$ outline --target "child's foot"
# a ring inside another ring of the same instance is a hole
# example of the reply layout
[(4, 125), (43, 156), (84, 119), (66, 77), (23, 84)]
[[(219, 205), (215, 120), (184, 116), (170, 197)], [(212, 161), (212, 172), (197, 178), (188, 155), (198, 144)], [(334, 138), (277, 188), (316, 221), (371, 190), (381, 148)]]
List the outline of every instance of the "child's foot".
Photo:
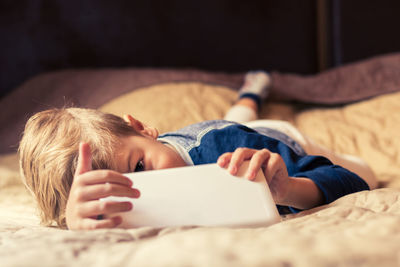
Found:
[(239, 99), (244, 98), (251, 98), (256, 102), (259, 107), (262, 101), (268, 96), (271, 83), (271, 79), (269, 74), (263, 71), (249, 71), (245, 76), (245, 80), (244, 85), (240, 88), (239, 93)]

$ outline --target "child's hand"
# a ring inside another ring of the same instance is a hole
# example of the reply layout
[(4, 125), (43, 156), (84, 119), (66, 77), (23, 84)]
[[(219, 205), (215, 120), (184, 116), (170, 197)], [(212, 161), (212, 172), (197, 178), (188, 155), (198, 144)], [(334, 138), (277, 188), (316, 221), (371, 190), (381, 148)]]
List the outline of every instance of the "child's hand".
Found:
[(304, 177), (289, 177), (288, 174), (286, 165), (281, 156), (266, 149), (257, 150), (248, 148), (238, 148), (232, 153), (226, 153), (220, 156), (217, 162), (219, 166), (227, 168), (230, 173), (234, 175), (236, 174), (243, 161), (250, 160), (249, 166), (245, 176), (252, 181), (261, 167), (262, 169), (274, 200), (277, 204), (289, 206), (301, 209), (308, 209), (320, 205), (324, 203), (324, 197), (321, 191), (311, 179)]
[(245, 175), (249, 180), (254, 180), (261, 167), (263, 171), (273, 197), (276, 203), (282, 203), (288, 194), (289, 188), (289, 178), (286, 166), (281, 156), (277, 153), (273, 153), (267, 149), (258, 150), (247, 148), (238, 148), (233, 152), (225, 153), (219, 157), (217, 162), (220, 167), (226, 168), (232, 175), (236, 175), (244, 160), (250, 160), (249, 166)]
[(117, 172), (109, 170), (92, 170), (91, 165), (91, 154), (89, 145), (85, 143), (81, 143), (79, 149), (79, 155), (77, 167), (67, 203), (66, 208), (66, 222), (69, 229), (77, 230), (82, 229), (113, 228), (120, 224), (122, 220), (120, 216), (108, 217), (97, 221), (97, 215), (107, 215), (115, 213), (128, 211), (132, 209), (132, 204), (129, 202), (119, 202), (101, 201), (98, 199), (110, 196), (116, 196), (137, 198), (141, 195), (137, 189), (131, 188), (132, 182), (128, 178)]

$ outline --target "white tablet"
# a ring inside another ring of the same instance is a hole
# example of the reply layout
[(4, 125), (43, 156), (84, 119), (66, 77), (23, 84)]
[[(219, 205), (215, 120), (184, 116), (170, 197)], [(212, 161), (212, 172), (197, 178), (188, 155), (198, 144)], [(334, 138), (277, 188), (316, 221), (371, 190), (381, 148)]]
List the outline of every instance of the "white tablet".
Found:
[(120, 213), (124, 222), (118, 227), (127, 228), (133, 228), (147, 226), (158, 227), (187, 226), (191, 225), (198, 226), (256, 227), (269, 225), (281, 221), (280, 217), (263, 174), (260, 170), (255, 180), (251, 182), (242, 176), (247, 168), (247, 162), (241, 166), (237, 177), (230, 175), (228, 171), (215, 164), (211, 164), (151, 171), (124, 174), (133, 181), (133, 186), (141, 191), (141, 196), (137, 199), (133, 199), (121, 197), (110, 197), (103, 200), (131, 201), (134, 207), (130, 212)]

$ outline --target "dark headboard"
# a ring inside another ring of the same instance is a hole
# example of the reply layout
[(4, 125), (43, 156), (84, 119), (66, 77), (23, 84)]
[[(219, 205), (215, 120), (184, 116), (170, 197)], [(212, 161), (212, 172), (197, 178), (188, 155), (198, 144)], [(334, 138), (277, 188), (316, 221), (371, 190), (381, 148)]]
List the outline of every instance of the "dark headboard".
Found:
[(349, 1), (331, 0), (290, 0), (286, 1), (266, 0), (209, 0), (197, 1), (175, 0), (122, 0), (108, 1), (88, 0), (84, 1), (44, 0), (2, 0), (0, 4), (0, 97), (36, 74), (53, 70), (85, 68), (154, 67), (192, 68), (215, 71), (239, 72), (251, 69), (262, 69), (305, 74), (311, 74), (330, 67), (377, 54), (400, 50), (400, 36), (394, 31), (398, 26), (399, 0), (366, 1), (356, 0)]

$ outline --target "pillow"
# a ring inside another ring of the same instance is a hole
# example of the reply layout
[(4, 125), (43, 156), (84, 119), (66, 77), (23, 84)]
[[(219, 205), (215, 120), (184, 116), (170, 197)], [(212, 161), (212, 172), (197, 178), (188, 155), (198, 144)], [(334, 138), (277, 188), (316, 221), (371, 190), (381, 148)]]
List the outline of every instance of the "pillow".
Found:
[(99, 109), (105, 112), (116, 114), (122, 117), (125, 114), (130, 114), (141, 121), (158, 129), (160, 133), (176, 130), (190, 124), (206, 120), (221, 119), (229, 108), (237, 98), (237, 93), (229, 88), (223, 86), (209, 85), (195, 82), (189, 83), (165, 83), (139, 89), (122, 95), (102, 105)]
[(374, 171), (381, 186), (396, 188), (400, 188), (400, 139), (398, 137), (400, 130), (400, 92), (388, 94), (341, 107), (329, 108), (320, 108), (305, 110), (297, 114), (295, 119), (296, 125), (300, 130), (313, 139), (319, 144), (323, 145), (336, 152), (340, 153), (356, 155), (364, 159)]

